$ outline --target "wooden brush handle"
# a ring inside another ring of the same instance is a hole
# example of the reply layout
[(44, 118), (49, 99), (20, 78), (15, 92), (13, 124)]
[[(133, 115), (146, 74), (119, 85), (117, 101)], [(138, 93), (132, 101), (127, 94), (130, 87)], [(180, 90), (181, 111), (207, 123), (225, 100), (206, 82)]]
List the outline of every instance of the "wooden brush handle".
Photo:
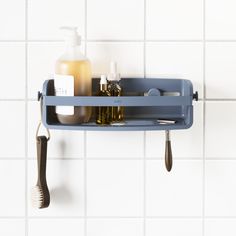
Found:
[(38, 171), (38, 177), (37, 186), (42, 190), (43, 196), (43, 203), (41, 208), (45, 208), (49, 206), (50, 202), (50, 195), (47, 184), (46, 177), (46, 173), (47, 155), (47, 146), (48, 138), (45, 136), (37, 136), (37, 153)]

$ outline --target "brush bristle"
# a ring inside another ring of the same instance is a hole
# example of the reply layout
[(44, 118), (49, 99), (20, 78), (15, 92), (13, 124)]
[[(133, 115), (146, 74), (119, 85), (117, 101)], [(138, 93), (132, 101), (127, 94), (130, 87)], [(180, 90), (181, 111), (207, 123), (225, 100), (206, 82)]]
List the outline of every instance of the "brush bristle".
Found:
[(43, 193), (42, 189), (38, 186), (34, 186), (36, 187), (33, 187), (31, 193), (32, 207), (34, 208), (38, 208), (38, 209), (42, 207), (43, 203)]

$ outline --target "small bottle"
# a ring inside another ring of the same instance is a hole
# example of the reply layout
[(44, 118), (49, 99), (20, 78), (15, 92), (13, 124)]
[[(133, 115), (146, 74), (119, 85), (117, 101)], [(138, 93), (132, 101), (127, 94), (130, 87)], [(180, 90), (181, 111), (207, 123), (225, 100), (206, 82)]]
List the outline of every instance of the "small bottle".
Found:
[[(106, 125), (110, 124), (111, 120), (111, 107), (99, 107), (98, 106), (97, 111), (96, 123), (100, 125)], [(110, 92), (108, 90), (107, 84), (107, 80), (105, 75), (102, 75), (100, 81), (100, 91), (98, 92), (98, 96), (111, 96)]]
[[(90, 62), (83, 54), (80, 49), (81, 39), (80, 35), (77, 32), (77, 27), (60, 27), (65, 33), (65, 45), (66, 47), (64, 52), (61, 56), (56, 62), (54, 79), (55, 95), (58, 96), (92, 96), (92, 85), (91, 66)], [(91, 107), (79, 106), (56, 106), (56, 114), (58, 119), (60, 123), (65, 124), (76, 124), (81, 123), (88, 122), (91, 116), (92, 111)]]
[[(109, 93), (110, 91), (111, 96), (122, 96), (123, 91), (121, 86), (120, 83), (120, 75), (121, 74), (117, 73), (117, 67), (116, 62), (111, 62), (110, 65), (110, 73), (108, 76), (108, 82), (109, 80), (108, 89)], [(124, 119), (124, 107), (118, 106), (114, 106), (116, 107), (112, 107), (112, 123), (123, 123)]]

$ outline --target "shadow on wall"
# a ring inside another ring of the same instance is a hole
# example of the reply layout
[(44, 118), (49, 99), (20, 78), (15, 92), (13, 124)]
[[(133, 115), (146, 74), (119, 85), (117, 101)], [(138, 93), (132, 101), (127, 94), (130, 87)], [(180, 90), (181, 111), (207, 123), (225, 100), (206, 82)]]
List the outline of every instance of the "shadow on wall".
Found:
[[(51, 201), (56, 205), (66, 205), (73, 204), (74, 200), (73, 195), (69, 188), (67, 186), (69, 185), (67, 184), (68, 178), (68, 173), (70, 173), (70, 170), (68, 165), (66, 169), (62, 159), (61, 161), (60, 159), (60, 164), (58, 173), (60, 173), (58, 176), (59, 179), (58, 182), (61, 183), (60, 186), (52, 187), (50, 190)], [(66, 145), (64, 144), (66, 143), (61, 140), (61, 144), (62, 153), (66, 152), (65, 151)]]

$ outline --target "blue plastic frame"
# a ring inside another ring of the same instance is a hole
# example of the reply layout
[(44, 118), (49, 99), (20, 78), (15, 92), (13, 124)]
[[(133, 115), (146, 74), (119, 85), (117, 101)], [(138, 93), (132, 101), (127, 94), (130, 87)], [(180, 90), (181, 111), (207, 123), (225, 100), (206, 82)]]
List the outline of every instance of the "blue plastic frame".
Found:
[[(54, 96), (54, 84), (53, 80), (48, 80), (44, 82), (42, 94), (42, 120), (45, 127), (49, 129), (72, 130), (89, 130), (106, 131), (110, 130), (115, 131), (129, 131), (152, 130), (169, 130), (186, 129), (191, 127), (193, 123), (193, 107), (192, 103), (194, 95), (193, 94), (193, 87), (191, 81), (180, 79), (151, 79), (129, 78), (123, 78), (121, 82), (124, 92), (124, 96), (118, 97), (79, 96), (64, 97)], [(126, 116), (125, 124), (120, 126), (107, 125), (103, 126), (98, 125), (93, 121), (86, 123), (74, 125), (67, 125), (61, 124), (57, 121), (54, 106), (61, 106), (90, 106), (94, 107), (101, 106), (125, 106)], [(159, 96), (139, 96), (153, 88), (161, 92)], [(93, 79), (93, 94), (96, 94), (99, 88), (99, 79)], [(176, 124), (160, 124), (157, 120), (159, 119), (166, 119), (175, 120)], [(177, 92), (181, 96), (162, 96), (166, 93)]]

